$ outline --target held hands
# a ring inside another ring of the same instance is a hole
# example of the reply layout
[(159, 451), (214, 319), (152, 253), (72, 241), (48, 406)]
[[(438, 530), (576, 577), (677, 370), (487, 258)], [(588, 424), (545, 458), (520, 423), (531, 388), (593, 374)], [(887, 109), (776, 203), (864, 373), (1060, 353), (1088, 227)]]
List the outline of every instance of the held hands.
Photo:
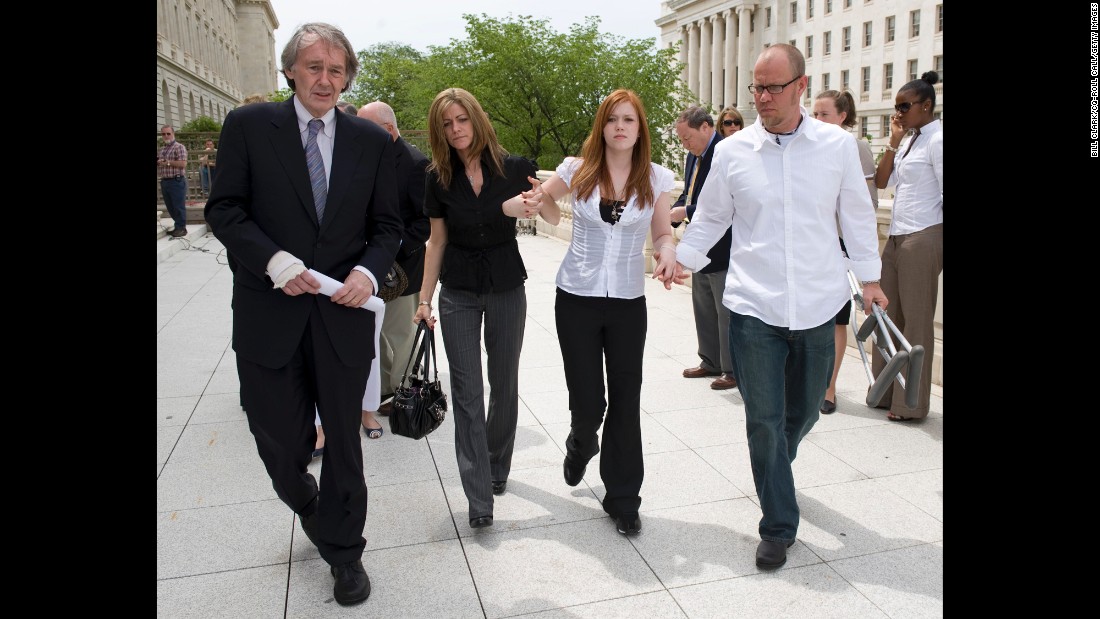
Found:
[(676, 260), (676, 254), (674, 246), (667, 244), (657, 248), (654, 252), (654, 257), (657, 261), (652, 277), (662, 282), (666, 290), (670, 290), (673, 283), (680, 284), (684, 284), (687, 278), (682, 266)]
[(541, 188), (541, 182), (537, 178), (533, 178), (529, 176), (528, 180), (531, 184), (532, 188), (528, 191), (520, 192), (521, 204), (516, 208), (516, 212), (508, 215), (518, 218), (531, 219), (540, 213), (542, 199), (544, 195)]
[(352, 270), (346, 279), (343, 286), (332, 295), (331, 300), (336, 303), (349, 307), (356, 308), (361, 307), (374, 293), (374, 287), (369, 277), (360, 271), (356, 270)]

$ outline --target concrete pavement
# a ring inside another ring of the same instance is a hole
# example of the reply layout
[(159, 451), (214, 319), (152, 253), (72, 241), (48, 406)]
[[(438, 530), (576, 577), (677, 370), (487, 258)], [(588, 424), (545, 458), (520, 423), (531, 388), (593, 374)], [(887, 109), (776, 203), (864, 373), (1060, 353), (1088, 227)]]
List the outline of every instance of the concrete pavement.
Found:
[[(684, 379), (681, 370), (698, 364), (690, 289), (647, 282), (649, 320), (641, 401), (646, 473), (642, 489), (641, 534), (623, 538), (599, 506), (603, 493), (597, 455), (579, 487), (564, 484), (561, 465), (569, 423), (568, 400), (554, 320), (554, 277), (567, 243), (541, 235), (518, 237), (527, 270), (528, 315), (520, 371), (520, 414), (512, 472), (505, 495), (496, 497), (494, 527), (471, 530), (455, 460), (451, 414), (437, 431), (420, 442), (386, 433), (380, 440), (362, 438), (369, 495), (364, 562), (373, 586), (371, 597), (359, 606), (343, 608), (332, 599), (332, 576), (286, 506), (275, 496), (240, 407), (231, 332), (231, 279), (221, 244), (200, 225), (190, 225), (187, 240), (158, 238), (157, 279), (157, 617), (257, 617), (606, 618), (804, 617), (895, 618), (943, 616), (943, 388), (933, 385), (932, 414), (921, 423), (893, 423), (863, 402), (868, 382), (856, 350), (849, 349), (838, 382), (838, 412), (822, 417), (802, 443), (794, 468), (802, 519), (798, 537), (782, 569), (764, 573), (754, 563), (760, 514), (748, 459), (742, 399), (736, 390), (711, 391), (708, 379)], [(446, 355), (438, 338), (444, 386), (449, 391)], [(309, 467), (319, 475), (323, 457)]]

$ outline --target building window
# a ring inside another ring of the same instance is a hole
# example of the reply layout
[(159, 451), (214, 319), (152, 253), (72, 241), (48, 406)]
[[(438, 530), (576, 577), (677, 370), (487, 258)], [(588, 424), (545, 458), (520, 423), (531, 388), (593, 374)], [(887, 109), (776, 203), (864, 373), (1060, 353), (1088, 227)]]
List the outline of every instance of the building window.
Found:
[(832, 35), (831, 31), (827, 31), (824, 33), (823, 52), (824, 55), (831, 55), (831, 41)]
[(943, 5), (939, 4), (936, 8), (936, 23), (935, 32), (938, 34), (943, 32)]
[(807, 75), (807, 86), (804, 97), (806, 100), (811, 99), (812, 89), (812, 76)]
[(843, 45), (843, 51), (850, 51), (851, 47), (851, 26), (843, 27), (842, 33)]
[(908, 81), (912, 81), (918, 79), (918, 61), (914, 59), (908, 61)]
[(812, 58), (813, 54), (813, 35), (805, 37), (806, 45), (806, 58)]
[(869, 66), (865, 66), (867, 67), (862, 67), (862, 92), (867, 94), (870, 90), (871, 78), (871, 70)]
[(863, 47), (867, 47), (871, 46), (872, 42), (872, 22), (868, 21), (863, 23)]
[(795, 39), (791, 39), (790, 41), (789, 39), (789, 45), (792, 47), (796, 47), (796, 41)]
[(915, 10), (910, 12), (910, 32), (909, 34), (910, 38), (918, 37), (920, 33), (920, 10)]
[(791, 2), (790, 5), (790, 23), (796, 23), (797, 19), (797, 2)]
[(885, 42), (888, 43), (895, 41), (895, 23), (896, 21), (895, 16), (890, 16), (886, 18), (885, 26), (886, 30), (885, 37)]
[(841, 70), (841, 90), (850, 90), (849, 70)]
[(844, 0), (844, 8), (847, 9), (851, 8), (852, 2), (852, 0)]
[(886, 63), (883, 67), (883, 90), (889, 90), (893, 88), (893, 63)]
[(823, 91), (825, 90), (829, 90), (830, 86), (830, 73), (826, 73), (822, 75), (822, 87)]
[(942, 55), (938, 56), (934, 56), (933, 61), (933, 67), (939, 77), (939, 83), (943, 83), (944, 79), (943, 66), (943, 56)]
[(765, 13), (766, 28), (770, 28), (772, 21), (772, 7), (767, 7)]
[(812, 19), (814, 16), (814, 0), (807, 0), (807, 19)]
[(833, 4), (832, 0), (825, 0), (825, 14), (827, 15), (831, 14), (832, 10), (832, 6)]
[(888, 137), (890, 133), (890, 115), (884, 115), (880, 117), (880, 137)]
[(859, 116), (857, 123), (857, 130), (859, 135), (862, 136), (868, 135), (867, 128), (867, 116)]

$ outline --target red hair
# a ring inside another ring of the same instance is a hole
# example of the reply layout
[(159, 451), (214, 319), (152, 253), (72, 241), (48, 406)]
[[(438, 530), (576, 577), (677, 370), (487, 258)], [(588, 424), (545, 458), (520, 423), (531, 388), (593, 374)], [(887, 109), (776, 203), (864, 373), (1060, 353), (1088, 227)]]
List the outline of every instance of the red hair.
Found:
[(598, 185), (602, 196), (613, 198), (615, 194), (610, 172), (605, 164), (606, 144), (603, 131), (613, 110), (621, 103), (628, 102), (633, 106), (637, 114), (639, 125), (638, 137), (633, 149), (631, 167), (626, 186), (624, 199), (628, 202), (633, 195), (642, 209), (655, 204), (651, 175), (651, 149), (649, 128), (644, 107), (636, 93), (627, 89), (617, 89), (605, 98), (598, 108), (590, 135), (584, 141), (581, 154), (582, 162), (572, 180), (572, 187), (579, 199), (588, 199)]

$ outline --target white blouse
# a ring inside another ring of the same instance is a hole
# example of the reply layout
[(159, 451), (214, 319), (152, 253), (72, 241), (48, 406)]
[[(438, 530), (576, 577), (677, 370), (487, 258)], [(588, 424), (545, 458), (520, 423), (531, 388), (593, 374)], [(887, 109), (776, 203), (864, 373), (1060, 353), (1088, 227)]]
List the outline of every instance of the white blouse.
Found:
[[(643, 251), (653, 214), (657, 196), (673, 189), (674, 176), (672, 171), (656, 163), (651, 163), (651, 180), (655, 193), (652, 204), (640, 209), (632, 196), (615, 226), (603, 220), (599, 209), (600, 193), (598, 185), (587, 200), (579, 200), (574, 192), (572, 240), (557, 272), (556, 285), (566, 292), (581, 296), (606, 297), (631, 299), (643, 296), (646, 275)], [(568, 156), (555, 171), (571, 190), (571, 180), (583, 160)]]
[(895, 157), (894, 166), (887, 185), (896, 187), (889, 233), (893, 236), (913, 233), (943, 222), (943, 133), (940, 121), (934, 120), (921, 128), (920, 136), (909, 138), (900, 145)]

